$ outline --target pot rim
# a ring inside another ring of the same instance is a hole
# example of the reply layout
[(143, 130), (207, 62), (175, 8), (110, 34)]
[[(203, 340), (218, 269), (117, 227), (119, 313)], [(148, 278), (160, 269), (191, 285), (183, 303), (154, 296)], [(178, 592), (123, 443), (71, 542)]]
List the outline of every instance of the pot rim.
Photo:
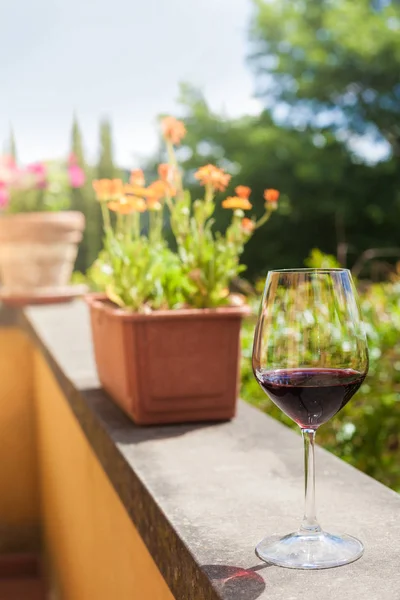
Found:
[(81, 211), (71, 210), (63, 210), (61, 211), (42, 211), (20, 212), (0, 215), (0, 220), (10, 220), (14, 221), (17, 220), (23, 220), (36, 222), (37, 221), (64, 221), (67, 216), (68, 219), (72, 218), (72, 219), (81, 221), (84, 217), (84, 215)]
[(91, 293), (84, 296), (85, 301), (91, 309), (95, 309), (103, 312), (114, 318), (129, 321), (144, 321), (162, 319), (169, 319), (173, 318), (177, 319), (199, 317), (219, 318), (223, 317), (228, 318), (233, 318), (249, 316), (251, 313), (251, 307), (247, 304), (239, 306), (226, 306), (214, 308), (190, 308), (163, 310), (154, 311), (146, 314), (130, 312), (118, 307), (108, 304), (109, 301), (104, 294), (98, 293)]

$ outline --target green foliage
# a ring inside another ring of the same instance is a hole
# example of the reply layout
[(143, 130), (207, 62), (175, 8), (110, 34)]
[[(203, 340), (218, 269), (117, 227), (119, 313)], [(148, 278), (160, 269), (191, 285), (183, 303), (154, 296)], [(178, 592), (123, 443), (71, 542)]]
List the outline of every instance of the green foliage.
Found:
[(241, 222), (244, 214), (241, 210), (234, 211), (232, 221), (225, 234), (218, 233), (214, 234), (212, 228), (214, 221), (212, 217), (216, 207), (215, 201), (211, 198), (205, 201), (199, 200), (194, 201), (192, 209), (189, 193), (186, 193), (171, 206), (171, 225), (176, 240), (182, 273), (193, 283), (188, 289), (186, 303), (196, 308), (213, 307), (228, 303), (229, 286), (232, 280), (246, 268), (238, 262), (243, 251), (245, 242), (249, 237), (242, 231)]
[(332, 255), (325, 254), (315, 247), (311, 252), (309, 257), (305, 261), (305, 266), (312, 268), (320, 268), (325, 269), (336, 268), (341, 267), (336, 257)]
[[(28, 172), (20, 174), (19, 183), (11, 191), (11, 198), (6, 212), (13, 213), (45, 211), (55, 211), (68, 210), (71, 205), (71, 186), (69, 181), (68, 172), (64, 163), (59, 161), (49, 161), (38, 166), (44, 171), (39, 173), (39, 186), (37, 180), (37, 174), (32, 172)], [(41, 186), (42, 177), (45, 177), (45, 185)]]
[(31, 189), (12, 191), (10, 195), (10, 201), (7, 207), (7, 213), (12, 214), (16, 214), (22, 212), (29, 212), (44, 211), (45, 209), (43, 198), (43, 192), (34, 188)]
[(338, 128), (345, 128), (353, 133), (362, 134), (369, 131), (376, 132), (390, 143), (395, 151), (400, 149), (400, 93), (398, 79), (398, 68), (400, 57), (400, 4), (395, 0), (357, 0), (280, 0), (276, 2), (253, 0), (255, 7), (252, 35), (256, 48), (253, 59), (259, 82), (259, 92), (271, 103), (284, 103), (289, 111), (289, 119), (294, 125), (306, 122), (316, 125), (322, 123)]
[(104, 249), (88, 272), (89, 281), (93, 283), (96, 289), (105, 290), (109, 298), (117, 305), (136, 312), (146, 312), (150, 307), (155, 310), (181, 307), (184, 303), (185, 296), (191, 291), (192, 287), (189, 280), (183, 275), (178, 257), (163, 243), (149, 243), (148, 239), (144, 237), (126, 240), (123, 236), (114, 236), (106, 239)]

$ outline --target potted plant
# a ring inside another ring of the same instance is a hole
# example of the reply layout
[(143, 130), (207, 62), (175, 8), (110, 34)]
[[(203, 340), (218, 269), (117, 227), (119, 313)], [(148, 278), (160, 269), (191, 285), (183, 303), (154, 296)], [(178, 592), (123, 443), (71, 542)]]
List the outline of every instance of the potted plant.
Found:
[[(224, 235), (213, 231), (213, 214), (221, 193), (225, 192), (231, 176), (212, 164), (197, 170), (194, 176), (204, 188), (204, 197), (192, 202), (189, 192), (185, 190), (175, 151), (185, 133), (184, 123), (168, 116), (162, 122), (163, 136), (167, 146), (168, 162), (158, 166), (159, 179), (146, 186), (142, 170), (133, 170), (129, 183), (125, 184), (120, 180), (97, 180), (93, 185), (102, 209), (104, 224), (104, 248), (92, 269), (91, 276), (106, 295), (90, 295), (87, 299), (90, 308), (95, 357), (101, 382), (106, 391), (136, 423), (141, 424), (231, 419), (235, 413), (239, 375), (240, 329), (242, 319), (250, 310), (237, 296), (230, 295), (229, 287), (234, 277), (244, 269), (239, 260), (245, 244), (256, 230), (266, 222), (276, 208), (279, 194), (276, 190), (265, 190), (265, 214), (258, 220), (244, 216), (252, 208), (249, 187), (237, 186), (234, 195), (222, 199), (222, 207), (232, 211), (232, 220)], [(165, 239), (166, 225), (171, 227), (177, 250), (170, 249)]]
[(83, 214), (75, 211), (69, 211), (71, 188), (81, 187), (84, 182), (84, 174), (72, 154), (66, 163), (53, 161), (33, 164), (20, 168), (11, 157), (0, 157), (0, 275), (2, 282), (1, 295), (3, 299), (23, 297), (28, 300), (44, 296), (55, 296), (65, 294), (70, 280), (85, 222)]

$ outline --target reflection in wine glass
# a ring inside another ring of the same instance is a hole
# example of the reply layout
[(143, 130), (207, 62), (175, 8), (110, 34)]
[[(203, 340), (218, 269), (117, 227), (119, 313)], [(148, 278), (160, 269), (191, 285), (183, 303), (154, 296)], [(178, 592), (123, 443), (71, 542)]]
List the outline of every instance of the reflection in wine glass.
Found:
[(317, 521), (315, 507), (315, 481), (314, 444), (316, 430), (338, 412), (358, 390), (368, 372), (368, 350), (360, 316), (356, 293), (350, 272), (345, 269), (300, 269), (294, 270), (271, 271), (268, 275), (254, 339), (253, 354), (253, 370), (258, 383), (277, 406), (300, 426), (304, 438), (305, 454), (305, 514), (299, 531), (288, 535), (267, 537), (256, 548), (257, 555), (267, 562), (293, 568), (324, 568), (342, 565), (354, 561), (363, 554), (362, 543), (349, 535), (336, 536), (323, 532)]

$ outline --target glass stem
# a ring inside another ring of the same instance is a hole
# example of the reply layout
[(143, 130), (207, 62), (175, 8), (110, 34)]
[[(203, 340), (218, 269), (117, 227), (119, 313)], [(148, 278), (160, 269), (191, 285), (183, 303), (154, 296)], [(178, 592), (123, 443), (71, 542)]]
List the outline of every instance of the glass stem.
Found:
[(317, 533), (322, 531), (317, 521), (315, 503), (315, 430), (304, 428), (302, 431), (302, 435), (304, 442), (304, 454), (305, 476), (305, 510), (303, 520), (300, 529), (302, 533)]

